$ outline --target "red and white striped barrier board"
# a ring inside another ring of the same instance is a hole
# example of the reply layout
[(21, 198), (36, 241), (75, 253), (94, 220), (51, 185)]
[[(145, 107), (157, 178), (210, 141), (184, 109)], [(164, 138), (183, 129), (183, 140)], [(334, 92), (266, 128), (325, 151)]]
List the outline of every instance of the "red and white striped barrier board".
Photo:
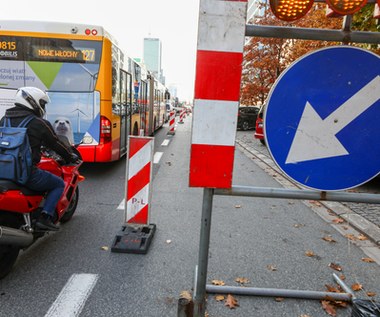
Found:
[(151, 190), (152, 170), (154, 146), (154, 138), (148, 137), (129, 136), (129, 144), (126, 174), (125, 217), (125, 223), (142, 224), (148, 224), (149, 212), (151, 196)]
[(193, 113), (189, 184), (193, 187), (222, 188), (230, 188), (232, 184), (232, 178), (239, 97), (247, 10), (247, 0), (200, 0), (197, 57), (196, 66), (194, 114)]
[(184, 123), (183, 119), (184, 121), (184, 116), (185, 116), (183, 108), (180, 113), (180, 116), (179, 123), (183, 124)]
[(175, 132), (175, 111), (171, 110), (173, 111), (170, 111), (169, 124), (169, 130), (168, 134), (173, 134), (174, 136)]

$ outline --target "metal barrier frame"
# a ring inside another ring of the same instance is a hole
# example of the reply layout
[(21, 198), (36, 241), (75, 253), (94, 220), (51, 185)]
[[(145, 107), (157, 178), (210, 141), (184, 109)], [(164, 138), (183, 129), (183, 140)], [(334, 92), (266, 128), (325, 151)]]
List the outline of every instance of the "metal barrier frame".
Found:
[[(240, 196), (275, 198), (287, 198), (303, 200), (314, 200), (348, 202), (380, 204), (380, 196), (376, 194), (354, 193), (339, 191), (331, 192), (310, 190), (302, 189), (298, 190), (277, 188), (272, 188), (237, 186), (233, 185), (230, 189), (204, 188), (203, 196), (198, 263), (195, 270), (194, 293), (193, 297), (194, 305), (194, 317), (205, 317), (206, 305), (205, 300), (207, 292), (225, 293), (225, 292), (243, 295), (275, 296), (299, 298), (314, 299), (329, 298), (339, 300), (351, 301), (354, 297), (352, 291), (348, 288), (344, 286), (345, 293), (318, 292), (297, 290), (271, 289), (265, 289), (206, 285), (210, 238), (213, 199), (214, 195)], [(351, 31), (352, 16), (345, 16), (341, 30), (337, 30), (302, 28), (295, 28), (271, 26), (246, 25), (245, 36), (314, 40), (333, 41), (347, 43), (380, 44), (380, 32), (361, 32)], [(334, 274), (334, 278), (339, 285), (345, 284)], [(318, 0), (314, 1), (325, 3), (325, 0)], [(375, 3), (375, 0), (369, 0), (368, 3)]]

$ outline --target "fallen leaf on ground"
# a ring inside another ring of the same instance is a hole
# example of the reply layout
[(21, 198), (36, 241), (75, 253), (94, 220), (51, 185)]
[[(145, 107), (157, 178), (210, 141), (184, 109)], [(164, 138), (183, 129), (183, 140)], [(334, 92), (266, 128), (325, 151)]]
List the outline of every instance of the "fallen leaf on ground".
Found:
[(241, 284), (245, 284), (249, 283), (249, 280), (246, 278), (239, 277), (235, 279), (236, 282)]
[(221, 286), (225, 285), (225, 282), (221, 280), (213, 280), (210, 282), (214, 285), (218, 285)]
[(271, 271), (277, 271), (277, 267), (274, 265), (267, 265), (267, 269)]
[(364, 235), (362, 234), (359, 234), (358, 237), (359, 240), (364, 241), (369, 239)]
[(348, 239), (352, 241), (356, 241), (357, 239), (354, 234), (347, 234), (344, 236)]
[(186, 299), (190, 301), (192, 300), (192, 297), (190, 292), (186, 290), (187, 291), (182, 291), (180, 294), (180, 298), (182, 298)]
[(311, 257), (315, 256), (315, 253), (313, 251), (309, 250), (308, 249), (305, 253), (306, 256)]
[(376, 296), (378, 294), (374, 292), (367, 292), (366, 295), (370, 297)]
[(349, 304), (345, 301), (335, 301), (333, 302), (332, 303), (332, 304), (338, 307), (342, 308), (346, 308), (348, 305)]
[(363, 287), (362, 286), (360, 283), (356, 283), (352, 285), (351, 288), (353, 291), (358, 291), (362, 290)]
[(223, 295), (216, 295), (215, 298), (215, 300), (219, 302), (224, 300), (225, 298), (225, 296)]
[(344, 221), (344, 219), (340, 218), (336, 218), (331, 221), (338, 224), (340, 223), (343, 223)]
[(322, 206), (322, 204), (318, 201), (310, 201), (310, 203), (315, 205), (318, 206)]
[(323, 308), (326, 312), (328, 314), (331, 316), (336, 316), (336, 310), (334, 306), (328, 301), (322, 300), (321, 303)]
[(284, 298), (282, 297), (276, 297), (275, 300), (276, 302), (280, 302), (284, 301)]
[(375, 261), (375, 260), (369, 257), (367, 257), (360, 259), (364, 262), (369, 263), (374, 263)]
[(333, 263), (329, 263), (329, 264), (328, 266), (333, 269), (337, 271), (342, 271), (342, 267), (340, 265)]
[(309, 315), (303, 314), (298, 317), (312, 317)]
[(238, 306), (239, 306), (238, 302), (232, 295), (228, 294), (226, 299), (225, 302), (225, 306), (230, 307), (228, 308), (233, 309), (237, 307)]
[(339, 293), (341, 292), (340, 289), (339, 289), (336, 287), (332, 285), (326, 284), (325, 283), (325, 287), (326, 287), (328, 292), (334, 292)]
[(328, 242), (329, 242), (333, 243), (337, 241), (335, 240), (330, 236), (324, 236), (322, 239)]

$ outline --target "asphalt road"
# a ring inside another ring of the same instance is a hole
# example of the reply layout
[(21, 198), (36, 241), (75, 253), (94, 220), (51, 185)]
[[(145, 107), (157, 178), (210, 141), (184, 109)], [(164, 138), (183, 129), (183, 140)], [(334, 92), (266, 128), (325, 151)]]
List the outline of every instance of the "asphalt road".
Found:
[[(0, 282), (0, 316), (13, 316), (150, 317), (177, 317), (178, 297), (182, 291), (193, 292), (195, 267), (198, 261), (199, 239), (203, 190), (199, 188), (188, 188), (188, 180), (191, 116), (178, 126), (174, 137), (166, 137), (167, 128), (162, 129), (156, 137), (155, 150), (163, 153), (159, 163), (155, 165), (150, 223), (156, 224), (157, 230), (147, 255), (115, 253), (109, 251), (113, 240), (123, 223), (123, 210), (117, 208), (124, 198), (125, 160), (108, 164), (86, 164), (82, 170), (87, 179), (80, 185), (80, 200), (76, 215), (56, 233), (52, 233), (21, 254), (11, 274)], [(359, 282), (365, 290), (357, 293), (358, 297), (366, 298), (365, 292), (376, 292), (374, 299), (379, 300), (380, 271), (379, 264), (363, 262), (363, 258), (377, 255), (380, 249), (369, 241), (351, 241), (344, 234), (359, 234), (346, 225), (347, 229), (334, 224), (335, 217), (319, 206), (297, 200), (214, 196), (207, 281), (220, 280), (231, 286), (240, 286), (236, 278), (243, 278), (246, 286), (268, 288), (326, 291), (326, 284), (334, 285), (332, 273), (345, 274), (347, 286)], [(214, 294), (207, 294), (207, 309), (209, 317), (285, 316), (298, 317), (302, 316), (319, 317), (327, 316), (319, 301), (299, 299), (275, 299), (271, 297), (236, 296), (239, 306), (232, 310), (214, 298)], [(234, 184), (251, 186), (282, 187), (276, 180), (261, 169), (248, 154), (237, 148), (235, 155)], [(350, 307), (338, 309), (337, 316), (350, 316)], [(331, 269), (330, 263), (340, 264), (341, 272)], [(322, 237), (331, 237), (335, 242), (324, 241)], [(168, 145), (162, 146), (163, 139), (171, 140)]]

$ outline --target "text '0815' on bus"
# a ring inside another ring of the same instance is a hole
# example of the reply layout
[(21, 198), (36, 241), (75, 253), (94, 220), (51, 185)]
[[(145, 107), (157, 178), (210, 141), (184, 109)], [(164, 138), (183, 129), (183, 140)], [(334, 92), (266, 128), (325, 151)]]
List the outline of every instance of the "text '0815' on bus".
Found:
[(117, 44), (116, 40), (100, 26), (49, 22), (17, 21), (0, 21), (0, 118), (4, 115), (6, 109), (13, 106), (14, 96), (19, 87), (34, 86), (47, 92), (51, 100), (45, 117), (54, 126), (60, 124), (60, 133), (66, 133), (69, 139), (81, 144), (78, 148), (85, 162), (106, 162), (118, 160), (127, 152), (128, 135), (139, 135), (152, 136), (166, 121), (166, 102), (170, 96), (166, 87), (153, 76), (143, 64), (131, 58)]

